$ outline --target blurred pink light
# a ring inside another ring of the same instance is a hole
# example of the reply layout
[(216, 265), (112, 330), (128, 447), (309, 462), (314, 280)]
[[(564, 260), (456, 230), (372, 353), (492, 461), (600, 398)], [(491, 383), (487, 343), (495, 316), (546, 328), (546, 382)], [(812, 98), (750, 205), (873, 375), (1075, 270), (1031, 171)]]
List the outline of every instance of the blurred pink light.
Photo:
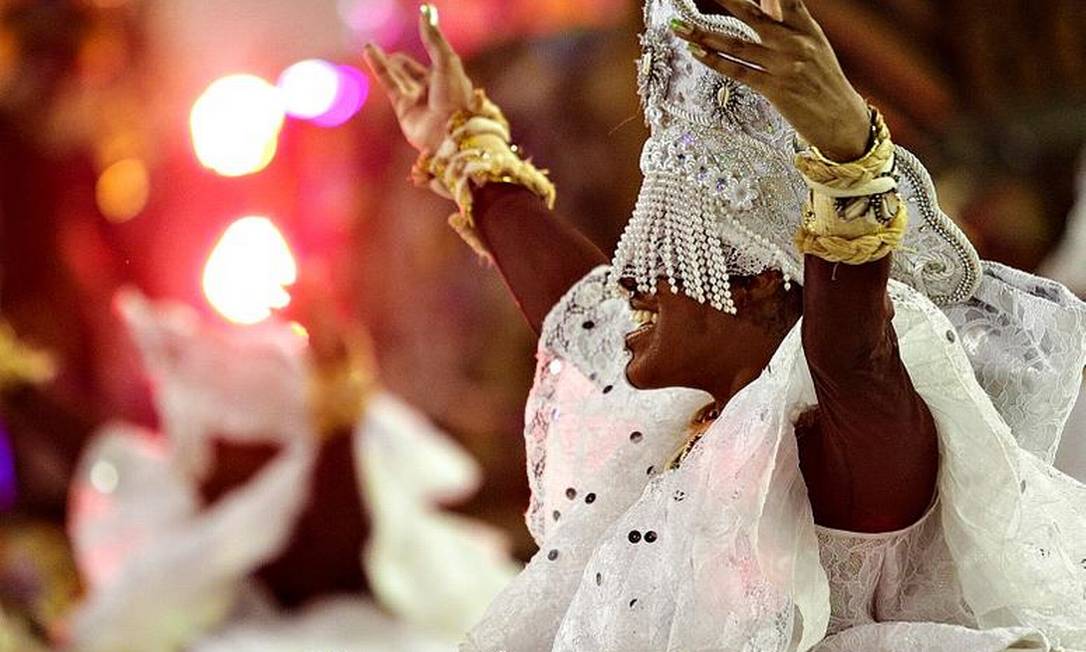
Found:
[(277, 83), (282, 94), (286, 112), (295, 117), (309, 120), (321, 126), (334, 127), (344, 123), (359, 111), (368, 96), (369, 80), (362, 72), (350, 66), (333, 64), (320, 59), (310, 59), (295, 63), (284, 70)]
[(332, 104), (324, 113), (311, 119), (314, 123), (327, 127), (333, 127), (343, 124), (358, 112), (366, 101), (369, 91), (369, 78), (359, 70), (351, 66), (345, 65), (335, 67), (338, 74), (338, 91)]
[(306, 119), (316, 118), (327, 113), (336, 106), (341, 84), (340, 73), (336, 66), (326, 61), (315, 59), (309, 59), (293, 64), (283, 71), (278, 80), (278, 86), (283, 95), (286, 113), (295, 117)]
[(339, 0), (338, 7), (341, 18), (356, 35), (363, 40), (372, 40), (386, 46), (394, 45), (404, 34), (407, 24), (407, 14), (397, 0)]

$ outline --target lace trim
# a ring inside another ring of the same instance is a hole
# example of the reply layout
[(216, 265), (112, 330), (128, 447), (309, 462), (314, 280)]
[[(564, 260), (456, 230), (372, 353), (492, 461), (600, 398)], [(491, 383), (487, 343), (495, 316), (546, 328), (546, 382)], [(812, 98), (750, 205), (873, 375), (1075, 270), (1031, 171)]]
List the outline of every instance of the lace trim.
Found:
[[(916, 208), (923, 219), (923, 224), (915, 228), (915, 237), (908, 238), (904, 246), (913, 253), (895, 256), (896, 277), (900, 280), (911, 279), (910, 284), (938, 305), (944, 305), (964, 300), (973, 294), (979, 285), (982, 273), (979, 256), (964, 234), (939, 207), (934, 185), (925, 167), (910, 151), (898, 145), (896, 149), (896, 162), (902, 178), (900, 187), (903, 197)], [(950, 248), (953, 258), (943, 251), (946, 247)], [(929, 228), (938, 238), (928, 237)], [(904, 269), (911, 265), (912, 269)]]
[(974, 295), (966, 301), (944, 307), (943, 311), (955, 328), (945, 334), (950, 341), (960, 340), (977, 380), (1011, 430), (1020, 446), (1048, 462), (1053, 460), (1067, 419), (1078, 395), (1086, 356), (1086, 305), (1058, 283), (991, 262), (985, 262), (983, 279)]
[(939, 508), (939, 501), (937, 493), (924, 514), (915, 522), (903, 528), (897, 530), (874, 533), (854, 532), (819, 525), (815, 525), (816, 532), (822, 537), (829, 539), (872, 540), (891, 540), (900, 538), (909, 534), (926, 523)]

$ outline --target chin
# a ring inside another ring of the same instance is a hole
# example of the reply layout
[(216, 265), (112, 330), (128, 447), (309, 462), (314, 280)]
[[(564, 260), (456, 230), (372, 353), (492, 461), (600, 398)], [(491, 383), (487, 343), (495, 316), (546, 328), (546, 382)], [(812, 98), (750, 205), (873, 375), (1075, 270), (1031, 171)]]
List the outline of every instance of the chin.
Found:
[(643, 354), (634, 353), (632, 357), (628, 362), (625, 368), (625, 375), (628, 382), (631, 386), (639, 390), (656, 389), (667, 387), (669, 385), (658, 382), (657, 374), (654, 372), (652, 362), (648, 357)]
[(635, 360), (631, 359), (627, 364), (625, 368), (625, 376), (628, 383), (633, 387), (638, 390), (648, 389), (643, 382), (638, 372), (638, 366)]

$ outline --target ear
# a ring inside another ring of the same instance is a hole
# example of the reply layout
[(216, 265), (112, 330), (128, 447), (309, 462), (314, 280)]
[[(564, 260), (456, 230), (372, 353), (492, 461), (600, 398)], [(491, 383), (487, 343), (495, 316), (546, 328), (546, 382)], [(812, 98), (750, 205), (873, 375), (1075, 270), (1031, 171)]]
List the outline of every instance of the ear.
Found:
[(749, 298), (754, 301), (760, 301), (776, 296), (780, 291), (783, 285), (783, 276), (781, 272), (777, 270), (767, 270), (751, 278), (747, 290)]

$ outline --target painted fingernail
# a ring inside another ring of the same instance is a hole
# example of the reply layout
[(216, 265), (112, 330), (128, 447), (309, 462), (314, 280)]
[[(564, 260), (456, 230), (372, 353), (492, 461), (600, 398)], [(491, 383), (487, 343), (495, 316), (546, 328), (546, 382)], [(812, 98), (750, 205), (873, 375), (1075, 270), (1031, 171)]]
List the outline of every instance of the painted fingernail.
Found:
[(687, 44), (689, 51), (696, 57), (703, 58), (709, 55), (701, 46), (696, 43), (691, 42)]
[(680, 34), (687, 35), (691, 34), (693, 30), (690, 25), (677, 18), (673, 18), (670, 22), (670, 26), (672, 30)]
[(420, 5), (420, 12), (427, 20), (431, 27), (438, 27), (439, 18), (437, 7), (429, 3), (424, 3)]

